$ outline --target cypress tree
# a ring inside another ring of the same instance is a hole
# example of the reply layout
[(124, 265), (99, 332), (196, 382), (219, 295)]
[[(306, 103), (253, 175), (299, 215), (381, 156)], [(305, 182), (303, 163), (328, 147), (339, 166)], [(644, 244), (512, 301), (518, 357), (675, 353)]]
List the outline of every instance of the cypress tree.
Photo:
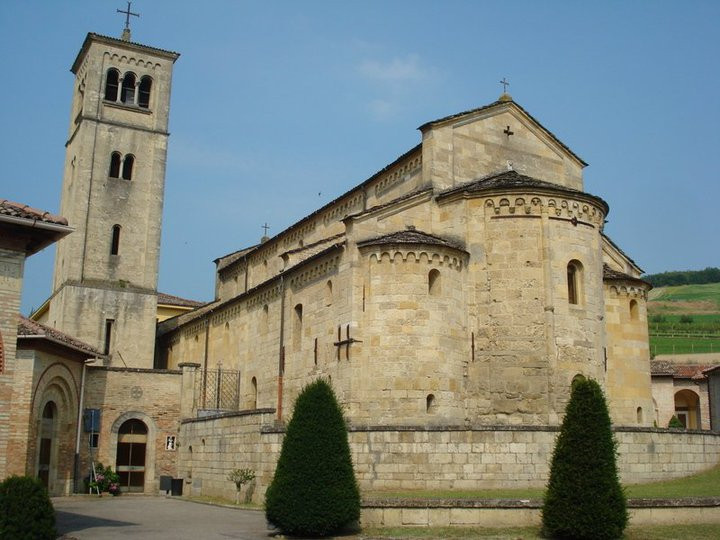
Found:
[(615, 539), (621, 537), (628, 521), (625, 496), (618, 477), (616, 462), (616, 443), (611, 430), (611, 422), (606, 402), (599, 384), (593, 380), (581, 380), (574, 383), (570, 399), (552, 457), (551, 470), (542, 513), (543, 532), (546, 537), (569, 539)]
[(333, 390), (327, 382), (321, 379), (305, 387), (296, 400), (291, 420), (288, 424), (273, 480), (267, 490), (265, 503), (267, 520), (288, 535), (323, 536), (332, 534), (357, 521), (360, 515), (360, 496), (352, 465), (345, 421)]

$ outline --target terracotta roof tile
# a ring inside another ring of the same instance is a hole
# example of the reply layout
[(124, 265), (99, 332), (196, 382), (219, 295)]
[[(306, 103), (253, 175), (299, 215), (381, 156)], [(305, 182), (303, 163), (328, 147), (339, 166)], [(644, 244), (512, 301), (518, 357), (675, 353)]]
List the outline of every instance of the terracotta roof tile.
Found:
[(701, 380), (706, 378), (704, 371), (708, 371), (716, 366), (710, 365), (686, 364), (674, 364), (668, 361), (663, 361), (653, 360), (651, 363), (651, 371), (652, 375), (671, 375), (675, 378), (682, 379)]
[(105, 356), (100, 351), (89, 345), (53, 328), (49, 327), (27, 318), (21, 315), (19, 318), (18, 331), (18, 340), (24, 337), (39, 336), (73, 349), (93, 356), (100, 357)]
[(402, 244), (425, 245), (436, 245), (461, 250), (465, 250), (460, 244), (434, 235), (412, 229), (400, 231), (362, 241), (356, 244), (360, 247), (375, 245)]
[(19, 218), (44, 222), (54, 224), (66, 226), (68, 225), (67, 219), (63, 217), (19, 203), (0, 198), (0, 214)]
[(172, 295), (158, 292), (157, 296), (157, 300), (158, 304), (172, 305), (173, 306), (190, 307), (194, 308), (199, 307), (205, 304), (205, 302), (196, 301), (182, 298), (177, 296)]
[(609, 265), (605, 264), (603, 266), (603, 280), (614, 281), (628, 281), (645, 285), (652, 289), (652, 286), (647, 282), (641, 279), (619, 271), (612, 269)]

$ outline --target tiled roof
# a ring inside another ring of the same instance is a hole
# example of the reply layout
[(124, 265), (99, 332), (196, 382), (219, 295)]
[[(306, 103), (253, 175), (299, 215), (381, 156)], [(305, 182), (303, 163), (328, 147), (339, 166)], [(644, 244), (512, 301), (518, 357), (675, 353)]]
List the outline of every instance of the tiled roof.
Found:
[(708, 371), (716, 366), (710, 365), (686, 364), (673, 364), (673, 362), (653, 360), (651, 363), (651, 373), (656, 376), (663, 375), (671, 376), (674, 378), (682, 379), (701, 380), (705, 379), (704, 371)]
[(563, 148), (584, 165), (588, 164), (576, 154), (566, 145), (561, 141), (550, 131), (545, 127), (525, 109), (511, 98), (508, 94), (504, 94), (501, 99), (487, 105), (451, 115), (425, 123), (418, 128), (421, 131), (428, 127), (444, 122), (480, 112), (496, 107), (507, 106), (510, 104), (514, 105), (550, 136), (556, 142)]
[(652, 286), (649, 283), (641, 279), (619, 271), (612, 269), (609, 265), (605, 264), (603, 266), (603, 280), (614, 281), (614, 280), (623, 281), (628, 281), (640, 284), (650, 287)]
[(42, 337), (48, 340), (95, 357), (100, 357), (105, 356), (101, 352), (89, 345), (53, 328), (44, 325), (20, 315), (18, 327), (18, 339), (25, 337)]
[(292, 255), (304, 252), (310, 253), (308, 254), (312, 255), (318, 253), (324, 249), (324, 245), (330, 242), (341, 239), (345, 236), (345, 233), (339, 233), (328, 237), (324, 238), (315, 242), (305, 245), (301, 247), (289, 250), (282, 254), (280, 256), (288, 255)]
[(557, 191), (574, 195), (579, 195), (593, 199), (602, 205), (606, 214), (610, 208), (605, 201), (599, 197), (587, 193), (579, 190), (556, 184), (518, 173), (517, 171), (510, 170), (491, 174), (476, 180), (459, 185), (445, 190), (440, 193), (437, 197), (443, 197), (458, 192), (465, 192), (472, 193), (498, 189), (531, 188), (536, 188)]
[(44, 222), (59, 225), (68, 226), (67, 220), (63, 217), (19, 203), (0, 198), (0, 214), (8, 216)]
[(120, 39), (95, 33), (88, 33), (72, 66), (71, 67), (71, 72), (76, 73), (80, 66), (79, 64), (81, 59), (92, 40), (103, 41), (114, 43), (120, 46), (138, 49), (143, 49), (152, 51), (158, 54), (167, 56), (171, 58), (175, 61), (180, 55), (179, 53), (172, 51), (149, 46), (139, 43)]
[(205, 304), (205, 302), (196, 301), (182, 298), (177, 296), (171, 295), (164, 293), (158, 293), (157, 298), (158, 304), (162, 304), (175, 306), (188, 307), (193, 307), (191, 308), (199, 307)]
[(217, 266), (217, 271), (222, 270), (241, 258), (251, 252), (261, 244), (257, 244), (231, 253), (220, 257), (214, 260)]
[(614, 248), (633, 265), (638, 269), (638, 271), (642, 273), (643, 271), (634, 260), (612, 240), (608, 235), (601, 231), (601, 236)]
[(356, 243), (360, 247), (375, 245), (404, 244), (423, 245), (436, 245), (461, 250), (464, 248), (459, 244), (443, 238), (420, 231), (409, 229), (405, 230), (394, 232), (389, 234), (366, 240)]

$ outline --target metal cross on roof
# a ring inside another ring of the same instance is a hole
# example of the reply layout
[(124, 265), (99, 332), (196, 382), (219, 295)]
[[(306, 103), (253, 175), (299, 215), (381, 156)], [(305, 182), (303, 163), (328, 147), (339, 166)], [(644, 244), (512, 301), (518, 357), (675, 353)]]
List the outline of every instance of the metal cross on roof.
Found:
[(264, 231), (264, 235), (267, 236), (268, 231), (270, 227), (269, 226), (266, 222), (262, 227)]
[(507, 81), (505, 77), (502, 77), (504, 78), (500, 81), (499, 81), (503, 86), (503, 93), (506, 93), (507, 89), (507, 86), (509, 86), (509, 82)]
[(131, 1), (127, 1), (127, 7), (126, 11), (120, 10), (121, 9), (116, 9), (117, 13), (122, 13), (126, 15), (125, 27), (126, 31), (130, 29), (130, 16), (135, 16), (139, 18), (140, 14), (132, 12), (131, 11)]

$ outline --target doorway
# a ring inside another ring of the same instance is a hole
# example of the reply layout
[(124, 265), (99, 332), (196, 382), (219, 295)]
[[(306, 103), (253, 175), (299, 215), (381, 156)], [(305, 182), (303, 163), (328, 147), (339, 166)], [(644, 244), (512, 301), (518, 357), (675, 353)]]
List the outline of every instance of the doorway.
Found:
[(148, 429), (143, 421), (136, 419), (129, 419), (119, 427), (116, 460), (116, 469), (120, 479), (120, 486), (122, 491), (135, 492), (144, 492), (145, 468)]
[(49, 489), (53, 442), (55, 435), (55, 422), (57, 415), (57, 409), (53, 401), (49, 401), (44, 407), (41, 420), (40, 431), (40, 439), (38, 459), (38, 477), (44, 486)]

